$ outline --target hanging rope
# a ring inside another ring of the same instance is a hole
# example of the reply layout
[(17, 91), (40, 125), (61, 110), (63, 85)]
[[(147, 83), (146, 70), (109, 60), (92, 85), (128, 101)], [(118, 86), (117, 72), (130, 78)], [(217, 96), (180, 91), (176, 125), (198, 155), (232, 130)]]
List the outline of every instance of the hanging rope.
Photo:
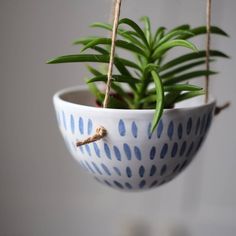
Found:
[(117, 33), (118, 26), (120, 13), (121, 1), (122, 0), (117, 0), (115, 6), (114, 18), (113, 22), (112, 37), (111, 48), (109, 65), (108, 69), (107, 80), (106, 90), (105, 94), (105, 98), (103, 104), (103, 108), (106, 108), (108, 104), (109, 100), (110, 91), (111, 85), (112, 76), (114, 60), (115, 50), (115, 44)]
[[(211, 34), (210, 30), (211, 26), (211, 8), (212, 2), (211, 0), (207, 0), (206, 11), (206, 27), (207, 31), (206, 38), (206, 71), (208, 72), (210, 69), (210, 65), (209, 61), (210, 57), (210, 52)], [(206, 92), (205, 97), (205, 103), (207, 103), (209, 98), (209, 74), (206, 75), (205, 84), (205, 88)]]
[[(112, 36), (111, 40), (112, 40), (111, 46), (111, 50), (109, 64), (108, 68), (107, 81), (105, 96), (103, 104), (103, 108), (106, 108), (108, 104), (109, 100), (110, 91), (112, 76), (114, 60), (115, 52), (115, 44), (117, 33), (118, 26), (120, 13), (121, 4), (121, 0), (117, 0), (115, 1), (114, 14), (113, 25), (112, 32)], [(96, 133), (92, 136), (85, 139), (81, 141), (77, 141), (76, 144), (77, 148), (78, 147), (82, 145), (97, 141), (101, 139), (107, 135), (107, 132), (105, 128), (101, 126), (100, 126), (96, 129)]]

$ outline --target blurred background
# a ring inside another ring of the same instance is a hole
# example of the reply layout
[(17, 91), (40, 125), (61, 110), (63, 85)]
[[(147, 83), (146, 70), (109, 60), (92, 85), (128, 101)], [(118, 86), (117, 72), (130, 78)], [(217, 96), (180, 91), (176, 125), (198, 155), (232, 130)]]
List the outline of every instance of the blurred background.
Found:
[[(213, 0), (213, 24), (221, 27), (230, 34), (231, 38), (216, 37), (212, 39), (212, 47), (220, 49), (231, 56), (232, 60), (219, 60), (213, 67), (221, 73), (211, 79), (211, 90), (221, 104), (229, 99), (232, 103), (231, 107), (217, 117), (211, 129), (206, 142), (195, 160), (180, 176), (168, 184), (154, 190), (142, 193), (124, 193), (102, 186), (85, 173), (69, 154), (58, 131), (52, 103), (52, 96), (59, 89), (84, 83), (86, 72), (82, 64), (46, 65), (45, 61), (54, 56), (79, 52), (77, 46), (71, 46), (71, 42), (80, 37), (93, 34), (94, 30), (88, 27), (93, 21), (108, 21), (112, 0), (20, 0), (0, 0), (0, 108), (0, 236), (7, 236), (103, 236), (107, 235), (112, 236), (231, 236), (236, 235), (236, 171), (235, 114), (236, 84), (234, 76), (236, 52), (235, 42), (236, 34), (235, 22), (236, 0)], [(136, 20), (145, 15), (149, 15), (155, 27), (162, 25), (173, 27), (179, 24), (188, 23), (194, 26), (205, 24), (205, 1), (183, 0), (124, 0), (121, 17), (130, 17)], [(200, 38), (199, 44), (204, 46), (204, 38)]]

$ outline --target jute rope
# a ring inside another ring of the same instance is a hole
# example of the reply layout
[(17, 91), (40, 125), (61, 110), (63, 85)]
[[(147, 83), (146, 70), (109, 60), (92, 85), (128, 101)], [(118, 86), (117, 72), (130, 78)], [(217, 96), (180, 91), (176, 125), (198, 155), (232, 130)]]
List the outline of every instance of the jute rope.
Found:
[(114, 12), (114, 16), (112, 34), (112, 39), (110, 56), (109, 67), (108, 66), (107, 82), (106, 89), (104, 102), (103, 103), (103, 108), (106, 108), (108, 104), (109, 100), (110, 91), (111, 85), (113, 68), (115, 52), (115, 44), (117, 33), (118, 26), (120, 13), (121, 1), (122, 0), (116, 0), (115, 8)]
[[(207, 31), (206, 38), (206, 71), (209, 71), (210, 69), (210, 55), (211, 37), (211, 20), (212, 4), (212, 0), (207, 0), (206, 9), (206, 27)], [(206, 90), (205, 99), (205, 103), (207, 103), (209, 99), (209, 74), (206, 75), (205, 84), (205, 92)], [(230, 106), (230, 102), (226, 102), (225, 104), (221, 106), (217, 106), (215, 110), (215, 115), (217, 115), (222, 111)]]
[[(112, 33), (111, 40), (112, 40), (111, 44), (111, 48), (109, 64), (108, 69), (107, 80), (105, 96), (103, 104), (103, 108), (107, 108), (109, 100), (110, 91), (112, 78), (113, 66), (114, 62), (115, 50), (115, 44), (117, 33), (118, 26), (120, 13), (121, 4), (121, 0), (116, 0), (115, 2), (114, 11), (114, 15)], [(78, 147), (82, 145), (97, 141), (101, 139), (107, 135), (107, 132), (105, 128), (101, 126), (100, 126), (96, 129), (96, 133), (94, 135), (87, 138), (83, 140), (79, 141), (76, 142), (76, 146)]]
[[(207, 31), (206, 38), (206, 71), (209, 71), (210, 69), (210, 52), (211, 34), (211, 29), (210, 31), (211, 25), (211, 8), (212, 2), (211, 0), (207, 0), (206, 9), (206, 27)], [(205, 97), (205, 103), (207, 103), (209, 98), (209, 74), (206, 75), (205, 84), (205, 88), (206, 92)]]

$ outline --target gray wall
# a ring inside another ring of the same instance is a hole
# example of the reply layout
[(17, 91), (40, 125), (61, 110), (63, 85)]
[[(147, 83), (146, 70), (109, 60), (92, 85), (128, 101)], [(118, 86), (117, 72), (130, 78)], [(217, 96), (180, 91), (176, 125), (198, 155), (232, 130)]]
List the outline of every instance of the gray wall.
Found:
[[(62, 88), (83, 83), (86, 72), (82, 65), (45, 65), (45, 61), (52, 56), (77, 52), (77, 48), (69, 44), (75, 39), (93, 32), (87, 26), (93, 21), (108, 21), (111, 2), (108, 0), (92, 1), (72, 0), (0, 0), (0, 105), (1, 109), (0, 118), (0, 236), (72, 236), (77, 235), (102, 236), (106, 235), (123, 236), (129, 227), (141, 223), (149, 227), (152, 235), (173, 236), (197, 235), (201, 236), (216, 235), (236, 235), (236, 208), (235, 171), (236, 159), (235, 126), (234, 122), (236, 112), (234, 104), (216, 119), (205, 144), (193, 164), (180, 176), (169, 184), (149, 192), (132, 194), (122, 193), (102, 186), (82, 171), (66, 150), (57, 128), (51, 99), (54, 92)], [(235, 22), (236, 0), (213, 0), (213, 23), (222, 27), (232, 36), (228, 40), (220, 37), (213, 39), (213, 46), (221, 49), (232, 56), (231, 60), (218, 62), (214, 67), (222, 72), (212, 80), (211, 89), (221, 103), (227, 100), (235, 101), (236, 95), (234, 70), (236, 53), (235, 40), (236, 35)], [(205, 1), (183, 0), (147, 0), (127, 0), (123, 2), (122, 15), (137, 19), (144, 15), (149, 15), (156, 26), (160, 25), (173, 26), (187, 22), (196, 25), (204, 24)]]

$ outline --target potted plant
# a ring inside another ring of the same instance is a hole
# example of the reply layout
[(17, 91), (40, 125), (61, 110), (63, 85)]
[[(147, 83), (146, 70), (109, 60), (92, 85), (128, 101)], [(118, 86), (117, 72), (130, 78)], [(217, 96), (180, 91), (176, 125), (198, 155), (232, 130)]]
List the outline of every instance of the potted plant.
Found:
[[(143, 17), (143, 28), (129, 18), (120, 19), (117, 33), (119, 38), (115, 42), (115, 46), (131, 54), (132, 58), (114, 55), (114, 65), (116, 69), (112, 76), (110, 98), (106, 108), (101, 107), (106, 94), (103, 86), (96, 83), (107, 83), (107, 75), (103, 67), (86, 66), (93, 76), (87, 82), (89, 90), (84, 87), (69, 88), (59, 92), (54, 97), (54, 103), (60, 129), (69, 150), (78, 162), (100, 182), (112, 187), (128, 191), (148, 189), (158, 186), (174, 178), (190, 163), (204, 141), (215, 111), (215, 101), (212, 97), (204, 103), (204, 90), (200, 87), (188, 83), (194, 78), (212, 75), (217, 72), (200, 68), (206, 63), (206, 50), (199, 49), (189, 40), (200, 35), (205, 35), (207, 31), (205, 26), (193, 28), (188, 25), (181, 25), (169, 30), (164, 27), (160, 27), (153, 33), (150, 22), (148, 17)], [(74, 44), (83, 46), (80, 54), (61, 56), (49, 61), (48, 64), (80, 62), (105, 64), (109, 62), (112, 40), (108, 37), (93, 37), (80, 38)], [(217, 50), (209, 50), (209, 61), (213, 62), (218, 57), (227, 58), (228, 56)], [(169, 51), (176, 47), (188, 48), (180, 55), (168, 57)], [(212, 34), (227, 36), (226, 32), (213, 25), (210, 29)], [(91, 26), (112, 31), (112, 25), (103, 23), (95, 23)], [(85, 54), (84, 50), (93, 50), (94, 53)], [(186, 101), (177, 107), (178, 102)]]

